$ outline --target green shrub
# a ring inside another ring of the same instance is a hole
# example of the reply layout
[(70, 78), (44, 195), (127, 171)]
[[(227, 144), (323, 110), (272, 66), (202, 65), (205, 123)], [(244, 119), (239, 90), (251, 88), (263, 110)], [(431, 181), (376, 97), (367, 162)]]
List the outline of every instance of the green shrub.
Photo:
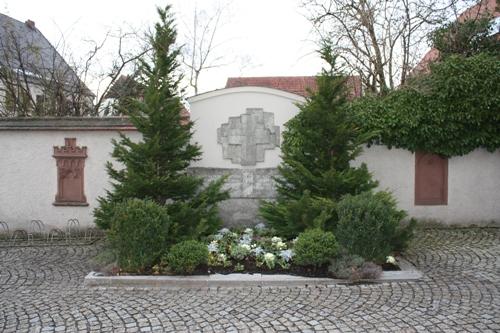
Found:
[(337, 212), (339, 220), (336, 229), (336, 235), (340, 245), (344, 247), (350, 254), (355, 254), (360, 256), (367, 260), (374, 260), (381, 262), (394, 251), (403, 249), (407, 244), (412, 235), (412, 225), (408, 227), (404, 228), (401, 224), (402, 219), (406, 216), (405, 212), (397, 209), (395, 201), (389, 192), (379, 192), (374, 194), (370, 192), (366, 192), (355, 196), (347, 195), (338, 203)]
[(335, 203), (330, 199), (319, 197), (315, 197), (311, 196), (310, 191), (306, 190), (298, 200), (291, 199), (279, 202), (262, 202), (260, 209), (260, 214), (278, 234), (288, 239), (294, 238), (301, 232), (307, 229), (315, 228), (326, 229), (332, 229), (336, 219), (334, 214), (335, 210)]
[(192, 274), (197, 266), (208, 263), (208, 255), (209, 253), (206, 244), (193, 240), (189, 240), (178, 243), (172, 246), (166, 258), (167, 266), (174, 272), (178, 274)]
[(304, 232), (299, 235), (294, 247), (294, 262), (299, 265), (306, 266), (310, 265), (317, 266), (327, 263), (330, 259), (336, 255), (337, 251), (337, 243), (334, 235), (330, 232), (326, 232), (320, 229), (311, 229)]
[(166, 209), (152, 201), (148, 200), (130, 199), (115, 206), (113, 216), (111, 220), (111, 228), (108, 234), (111, 245), (117, 256), (118, 263), (123, 270), (130, 271), (141, 271), (159, 262), (162, 254), (175, 239), (171, 233), (171, 221)]
[(99, 204), (99, 207), (95, 208), (93, 212), (94, 216), (94, 222), (99, 229), (105, 230), (109, 230), (111, 227), (111, 221), (113, 218), (114, 213), (114, 209), (117, 204), (103, 197), (99, 197), (97, 200)]

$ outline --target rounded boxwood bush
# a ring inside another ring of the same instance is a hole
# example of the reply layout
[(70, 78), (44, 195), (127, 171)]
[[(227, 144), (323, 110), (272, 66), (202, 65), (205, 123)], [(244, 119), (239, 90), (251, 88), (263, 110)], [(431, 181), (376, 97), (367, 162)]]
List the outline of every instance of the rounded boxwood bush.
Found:
[(337, 225), (336, 232), (337, 239), (340, 245), (346, 249), (350, 254), (355, 254), (360, 256), (367, 260), (374, 260), (381, 262), (394, 251), (403, 248), (411, 237), (412, 233), (408, 229), (413, 227), (402, 228), (401, 223), (402, 219), (406, 216), (405, 212), (397, 209), (395, 201), (389, 192), (379, 192), (375, 193), (365, 192), (355, 196), (347, 195), (338, 203), (337, 210), (339, 220)]
[(320, 229), (310, 229), (300, 234), (294, 246), (294, 262), (299, 265), (304, 266), (312, 265), (313, 266), (320, 266), (329, 262), (329, 260), (337, 254), (337, 248), (338, 250), (337, 242), (333, 233), (331, 232), (326, 232)]
[(198, 265), (207, 264), (209, 252), (208, 251), (207, 245), (201, 242), (193, 240), (189, 240), (178, 243), (172, 246), (166, 258), (167, 266), (174, 272), (178, 274), (192, 274)]
[(108, 233), (108, 237), (110, 241), (111, 245), (117, 256), (117, 260), (120, 268), (126, 271), (143, 271), (144, 269), (152, 266), (159, 262), (164, 251), (169, 245), (172, 224), (166, 208), (150, 200), (131, 199), (116, 205), (113, 210), (113, 214), (111, 220), (111, 228)]

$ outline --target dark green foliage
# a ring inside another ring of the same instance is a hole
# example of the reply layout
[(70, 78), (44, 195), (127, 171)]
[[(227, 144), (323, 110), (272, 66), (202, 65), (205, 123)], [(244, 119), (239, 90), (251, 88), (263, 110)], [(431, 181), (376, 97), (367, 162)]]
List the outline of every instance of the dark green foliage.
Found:
[(405, 212), (397, 209), (396, 203), (390, 193), (384, 192), (366, 192), (355, 196), (347, 195), (338, 203), (337, 210), (339, 220), (336, 229), (336, 234), (339, 244), (351, 254), (355, 254), (360, 256), (367, 260), (375, 260), (382, 263), (394, 250), (399, 250), (407, 244), (412, 235), (411, 231), (405, 229), (411, 227), (403, 227), (401, 223), (402, 219), (406, 216)]
[(332, 200), (320, 197), (312, 197), (307, 189), (302, 196), (297, 200), (290, 200), (279, 203), (271, 202), (263, 202), (261, 208), (261, 215), (270, 225), (274, 227), (276, 232), (283, 237), (290, 239), (296, 236), (301, 232), (307, 229), (316, 228), (332, 230), (336, 219), (335, 208), (335, 204)]
[(448, 157), (467, 154), (477, 148), (484, 148), (491, 152), (500, 148), (500, 57), (482, 53), (467, 58), (453, 55), (438, 63), (431, 65), (431, 73), (421, 74), (403, 88), (392, 92), (383, 98), (366, 97), (352, 104), (352, 113), (357, 115), (359, 124), (369, 133), (377, 132), (378, 136), (372, 141), (413, 151), (419, 150), (442, 155)]
[(176, 227), (175, 231), (178, 241), (188, 239), (198, 239), (203, 236), (207, 236), (217, 231), (222, 225), (218, 212), (218, 203), (230, 197), (226, 191), (222, 191), (222, 187), (227, 177), (222, 177), (217, 180), (209, 183), (205, 188), (194, 195), (190, 200), (184, 201), (175, 201), (167, 206), (167, 208), (172, 220), (176, 222)]
[(338, 248), (336, 239), (332, 232), (327, 232), (320, 229), (311, 229), (305, 231), (299, 235), (294, 247), (294, 262), (299, 265), (306, 266), (312, 265), (317, 267), (329, 262), (336, 254)]
[(170, 270), (177, 274), (192, 274), (197, 267), (201, 265), (206, 265), (208, 261), (208, 253), (207, 245), (198, 241), (190, 240), (181, 242), (172, 246), (166, 257), (166, 262)]
[(437, 29), (430, 34), (430, 39), (433, 47), (439, 50), (441, 58), (445, 58), (451, 55), (460, 55), (468, 57), (480, 53), (485, 52), (498, 55), (500, 52), (500, 42), (494, 34), (492, 24), (492, 18), (488, 16), (475, 19), (470, 19), (463, 22), (455, 21), (447, 24)]
[(118, 263), (121, 268), (126, 271), (142, 271), (147, 268), (152, 266), (159, 261), (163, 252), (176, 240), (171, 232), (172, 222), (165, 207), (162, 206), (150, 200), (131, 199), (115, 205), (114, 214), (111, 220), (111, 228), (108, 233), (109, 240), (112, 247), (117, 256)]
[(97, 227), (103, 230), (107, 230), (111, 228), (111, 221), (113, 217), (115, 207), (118, 202), (113, 201), (110, 194), (108, 193), (107, 197), (98, 197), (97, 200), (99, 204), (98, 208), (94, 209), (93, 213), (94, 215), (94, 221)]
[(109, 228), (114, 205), (129, 198), (150, 199), (162, 205), (167, 205), (169, 214), (181, 230), (187, 233), (197, 229), (198, 233), (209, 233), (218, 228), (220, 222), (217, 217), (216, 206), (218, 202), (228, 197), (227, 192), (221, 192), (222, 179), (203, 188), (203, 179), (189, 174), (186, 170), (190, 163), (200, 157), (200, 146), (190, 143), (193, 122), (181, 121), (180, 81), (178, 57), (180, 51), (175, 45), (176, 33), (169, 5), (165, 10), (159, 9), (160, 22), (155, 25), (155, 33), (151, 40), (152, 53), (150, 61), (143, 60), (140, 70), (140, 82), (144, 99), (131, 99), (126, 104), (127, 108), (119, 111), (128, 116), (143, 138), (137, 143), (121, 133), (120, 140), (113, 140), (114, 147), (112, 156), (119, 164), (118, 169), (111, 162), (107, 162), (107, 170), (112, 182), (112, 190), (104, 197), (99, 198), (99, 206), (94, 212), (97, 225), (104, 229)]
[[(276, 178), (278, 197), (276, 203), (264, 203), (261, 208), (261, 215), (268, 221), (270, 226), (287, 235), (296, 234), (312, 223), (312, 221), (325, 211), (313, 208), (306, 213), (295, 216), (293, 210), (298, 206), (303, 206), (301, 202), (315, 200), (322, 198), (335, 202), (346, 193), (356, 194), (373, 188), (376, 184), (365, 166), (354, 167), (349, 164), (361, 151), (360, 144), (366, 140), (368, 135), (362, 134), (359, 128), (354, 124), (353, 119), (347, 108), (345, 89), (345, 77), (337, 73), (335, 67), (335, 58), (331, 53), (331, 47), (325, 47), (322, 52), (322, 58), (330, 65), (330, 69), (323, 69), (317, 80), (318, 90), (306, 99), (306, 103), (299, 106), (300, 112), (286, 124), (281, 148), (283, 161), (279, 167), (280, 176)], [(304, 216), (311, 220), (304, 223)], [(296, 220), (300, 225), (293, 226)]]

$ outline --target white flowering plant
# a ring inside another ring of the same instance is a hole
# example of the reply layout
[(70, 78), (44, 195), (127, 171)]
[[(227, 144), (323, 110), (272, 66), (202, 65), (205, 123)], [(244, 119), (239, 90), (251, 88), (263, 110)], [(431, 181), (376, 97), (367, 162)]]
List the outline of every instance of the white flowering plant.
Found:
[(288, 269), (291, 265), (293, 256), (292, 243), (287, 242), (282, 238), (272, 234), (263, 224), (254, 228), (236, 229), (232, 230), (225, 227), (215, 234), (208, 237), (209, 266), (222, 267), (233, 267), (233, 271), (243, 271), (246, 264), (250, 267), (265, 267), (270, 270), (274, 269), (277, 265), (283, 269)]
[(386, 259), (386, 263), (394, 265), (396, 265), (397, 261), (396, 261), (395, 257), (391, 256), (387, 256)]
[(263, 255), (263, 258), (264, 262), (269, 269), (273, 269), (275, 267), (276, 261), (276, 256), (272, 253), (268, 252)]

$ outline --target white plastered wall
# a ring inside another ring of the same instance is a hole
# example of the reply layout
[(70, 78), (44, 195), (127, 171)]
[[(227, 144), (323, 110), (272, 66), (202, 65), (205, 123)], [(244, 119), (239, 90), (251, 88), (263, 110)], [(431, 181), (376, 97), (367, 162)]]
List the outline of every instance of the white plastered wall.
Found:
[(301, 96), (275, 89), (259, 87), (239, 87), (217, 90), (189, 98), (191, 118), (194, 122), (194, 130), (193, 141), (201, 145), (203, 154), (201, 160), (192, 164), (193, 167), (220, 168), (274, 168), (278, 166), (281, 160), (279, 147), (272, 150), (265, 150), (265, 162), (259, 162), (254, 166), (242, 166), (223, 158), (222, 147), (217, 141), (217, 130), (223, 123), (227, 123), (230, 117), (236, 117), (245, 113), (247, 108), (262, 108), (264, 112), (270, 112), (274, 114), (274, 125), (280, 127), (280, 135), (284, 130), (283, 125), (299, 112), (298, 107), (294, 104), (305, 101)]
[(409, 216), (424, 220), (432, 220), (447, 224), (486, 224), (493, 221), (500, 222), (500, 149), (493, 153), (478, 149), (464, 156), (450, 158), (448, 162), (448, 205), (420, 206), (414, 205), (415, 162), (414, 154), (406, 150), (398, 149), (389, 149), (384, 146), (375, 145), (365, 149), (361, 156), (357, 158), (355, 164), (365, 162), (375, 178), (379, 181), (379, 189), (389, 190), (394, 194), (398, 202), (399, 207), (407, 211)]
[[(100, 131), (20, 131), (0, 131), (0, 219), (8, 223), (10, 228), (26, 228), (32, 219), (41, 219), (48, 228), (54, 227), (61, 228), (65, 227), (68, 219), (77, 217), (82, 227), (94, 226), (92, 212), (97, 205), (97, 198), (105, 193), (105, 189), (109, 187), (109, 182), (105, 167), (106, 161), (111, 160), (110, 154), (112, 150), (111, 138), (118, 138), (118, 133), (112, 130)], [(85, 161), (85, 179), (84, 190), (89, 206), (82, 207), (72, 206), (54, 206), (53, 204), (57, 190), (57, 172), (56, 161), (53, 155), (53, 146), (64, 146), (64, 138), (77, 138), (77, 146), (87, 146), (87, 152), (88, 156)], [(127, 131), (126, 135), (135, 140), (139, 140), (140, 134), (134, 131)]]

